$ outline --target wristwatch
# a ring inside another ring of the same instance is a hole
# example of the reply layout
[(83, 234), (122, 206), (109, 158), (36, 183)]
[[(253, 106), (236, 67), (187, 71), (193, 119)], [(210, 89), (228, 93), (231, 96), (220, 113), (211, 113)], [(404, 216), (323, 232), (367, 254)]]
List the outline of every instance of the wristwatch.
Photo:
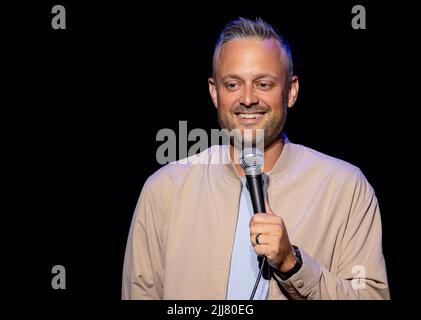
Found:
[(286, 280), (299, 271), (303, 264), (299, 248), (295, 246), (293, 246), (293, 253), (295, 257), (296, 261), (294, 266), (289, 270), (285, 272), (282, 272), (278, 270), (275, 270), (275, 272), (282, 280)]

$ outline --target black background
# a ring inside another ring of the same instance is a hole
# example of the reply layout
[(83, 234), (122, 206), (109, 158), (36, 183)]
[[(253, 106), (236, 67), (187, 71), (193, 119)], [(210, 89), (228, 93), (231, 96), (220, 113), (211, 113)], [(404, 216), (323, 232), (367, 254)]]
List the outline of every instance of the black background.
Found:
[[(290, 140), (355, 164), (361, 169), (376, 191), (383, 220), (383, 242), (392, 299), (402, 300), (411, 296), (408, 280), (408, 248), (415, 238), (407, 228), (415, 213), (401, 201), (409, 196), (399, 178), (411, 176), (412, 143), (408, 142), (416, 128), (409, 112), (417, 104), (406, 96), (411, 91), (410, 68), (419, 31), (416, 27), (417, 11), (409, 5), (348, 1), (307, 3), (303, 2), (268, 1), (251, 3), (203, 2), (192, 4), (178, 2), (171, 5), (158, 2), (140, 4), (120, 1), (108, 2), (61, 2), (11, 5), (8, 12), (26, 23), (11, 31), (11, 39), (18, 49), (15, 58), (19, 61), (18, 76), (12, 79), (18, 86), (18, 97), (26, 101), (20, 108), (25, 129), (26, 166), (30, 168), (30, 196), (19, 199), (21, 204), (29, 205), (29, 226), (26, 258), (30, 257), (30, 284), (23, 297), (39, 299), (119, 299), (124, 251), (132, 214), (144, 182), (159, 166), (154, 155), (161, 142), (155, 141), (156, 132), (165, 127), (178, 131), (178, 121), (188, 120), (188, 129), (202, 128), (208, 131), (218, 127), (216, 112), (209, 97), (207, 79), (211, 72), (211, 61), (216, 38), (226, 22), (239, 16), (255, 18), (259, 16), (271, 23), (289, 40), (300, 85), (299, 99), (288, 115), (286, 132)], [(351, 26), (351, 7), (363, 3), (367, 12), (367, 30), (354, 30)], [(62, 265), (66, 267), (67, 290), (52, 290), (51, 285), (53, 265)], [(66, 7), (66, 30), (53, 30), (51, 7), (60, 3)]]

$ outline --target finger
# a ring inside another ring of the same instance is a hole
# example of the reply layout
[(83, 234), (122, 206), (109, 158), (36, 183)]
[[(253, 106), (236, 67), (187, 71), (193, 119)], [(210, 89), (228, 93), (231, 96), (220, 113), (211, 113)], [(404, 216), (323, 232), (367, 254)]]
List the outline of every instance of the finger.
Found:
[(253, 247), (257, 246), (255, 245), (260, 245), (262, 240), (261, 241), (262, 237), (262, 234), (250, 234), (250, 240), (252, 244)]
[[(280, 240), (279, 236), (274, 236), (269, 234), (265, 234), (259, 233), (258, 234), (254, 234), (250, 236), (250, 239), (253, 246), (259, 245), (263, 245), (276, 246), (279, 242)], [(257, 236), (258, 238), (258, 244), (257, 241)]]
[(250, 226), (254, 224), (281, 224), (283, 223), (282, 218), (276, 215), (271, 215), (265, 214), (259, 213), (261, 214), (254, 214), (250, 220)]
[(275, 215), (275, 214), (272, 210), (266, 198), (265, 200), (265, 204), (266, 214), (271, 215)]
[(264, 245), (255, 245), (254, 248), (255, 252), (257, 256), (266, 256), (267, 249), (265, 248), (268, 246)]
[(254, 248), (256, 255), (261, 256), (265, 256), (269, 259), (268, 260), (270, 259), (268, 258), (273, 256), (273, 250), (271, 246), (269, 245), (255, 245)]
[(260, 244), (254, 246), (254, 252), (256, 252), (256, 255), (260, 257), (265, 256), (266, 251), (264, 247), (266, 246), (258, 245)]
[(250, 236), (255, 236), (260, 233), (269, 235), (278, 236), (282, 236), (282, 226), (277, 224), (255, 224), (251, 226), (250, 227)]

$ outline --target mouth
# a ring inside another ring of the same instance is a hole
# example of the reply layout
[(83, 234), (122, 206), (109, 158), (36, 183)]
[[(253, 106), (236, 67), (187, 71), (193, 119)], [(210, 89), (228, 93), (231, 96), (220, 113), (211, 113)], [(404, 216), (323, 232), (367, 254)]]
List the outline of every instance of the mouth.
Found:
[(263, 118), (266, 113), (267, 112), (256, 112), (252, 113), (236, 112), (235, 115), (238, 120), (241, 124), (248, 125), (252, 125), (256, 124)]

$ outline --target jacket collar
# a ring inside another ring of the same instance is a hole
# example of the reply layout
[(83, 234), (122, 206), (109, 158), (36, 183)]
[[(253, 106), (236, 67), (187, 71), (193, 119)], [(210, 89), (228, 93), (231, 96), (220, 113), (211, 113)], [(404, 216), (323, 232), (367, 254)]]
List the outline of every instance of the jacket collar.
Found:
[[(279, 176), (286, 172), (294, 163), (298, 155), (299, 146), (290, 142), (284, 132), (282, 138), (284, 142), (284, 145), (280, 156), (276, 162), (270, 173), (270, 176), (273, 177)], [(228, 177), (227, 181), (234, 182), (238, 183), (241, 179), (237, 172), (233, 163), (229, 156), (229, 145), (222, 145), (221, 148), (224, 157), (228, 157), (230, 160), (228, 164), (224, 164), (220, 165), (220, 172), (224, 177)]]

